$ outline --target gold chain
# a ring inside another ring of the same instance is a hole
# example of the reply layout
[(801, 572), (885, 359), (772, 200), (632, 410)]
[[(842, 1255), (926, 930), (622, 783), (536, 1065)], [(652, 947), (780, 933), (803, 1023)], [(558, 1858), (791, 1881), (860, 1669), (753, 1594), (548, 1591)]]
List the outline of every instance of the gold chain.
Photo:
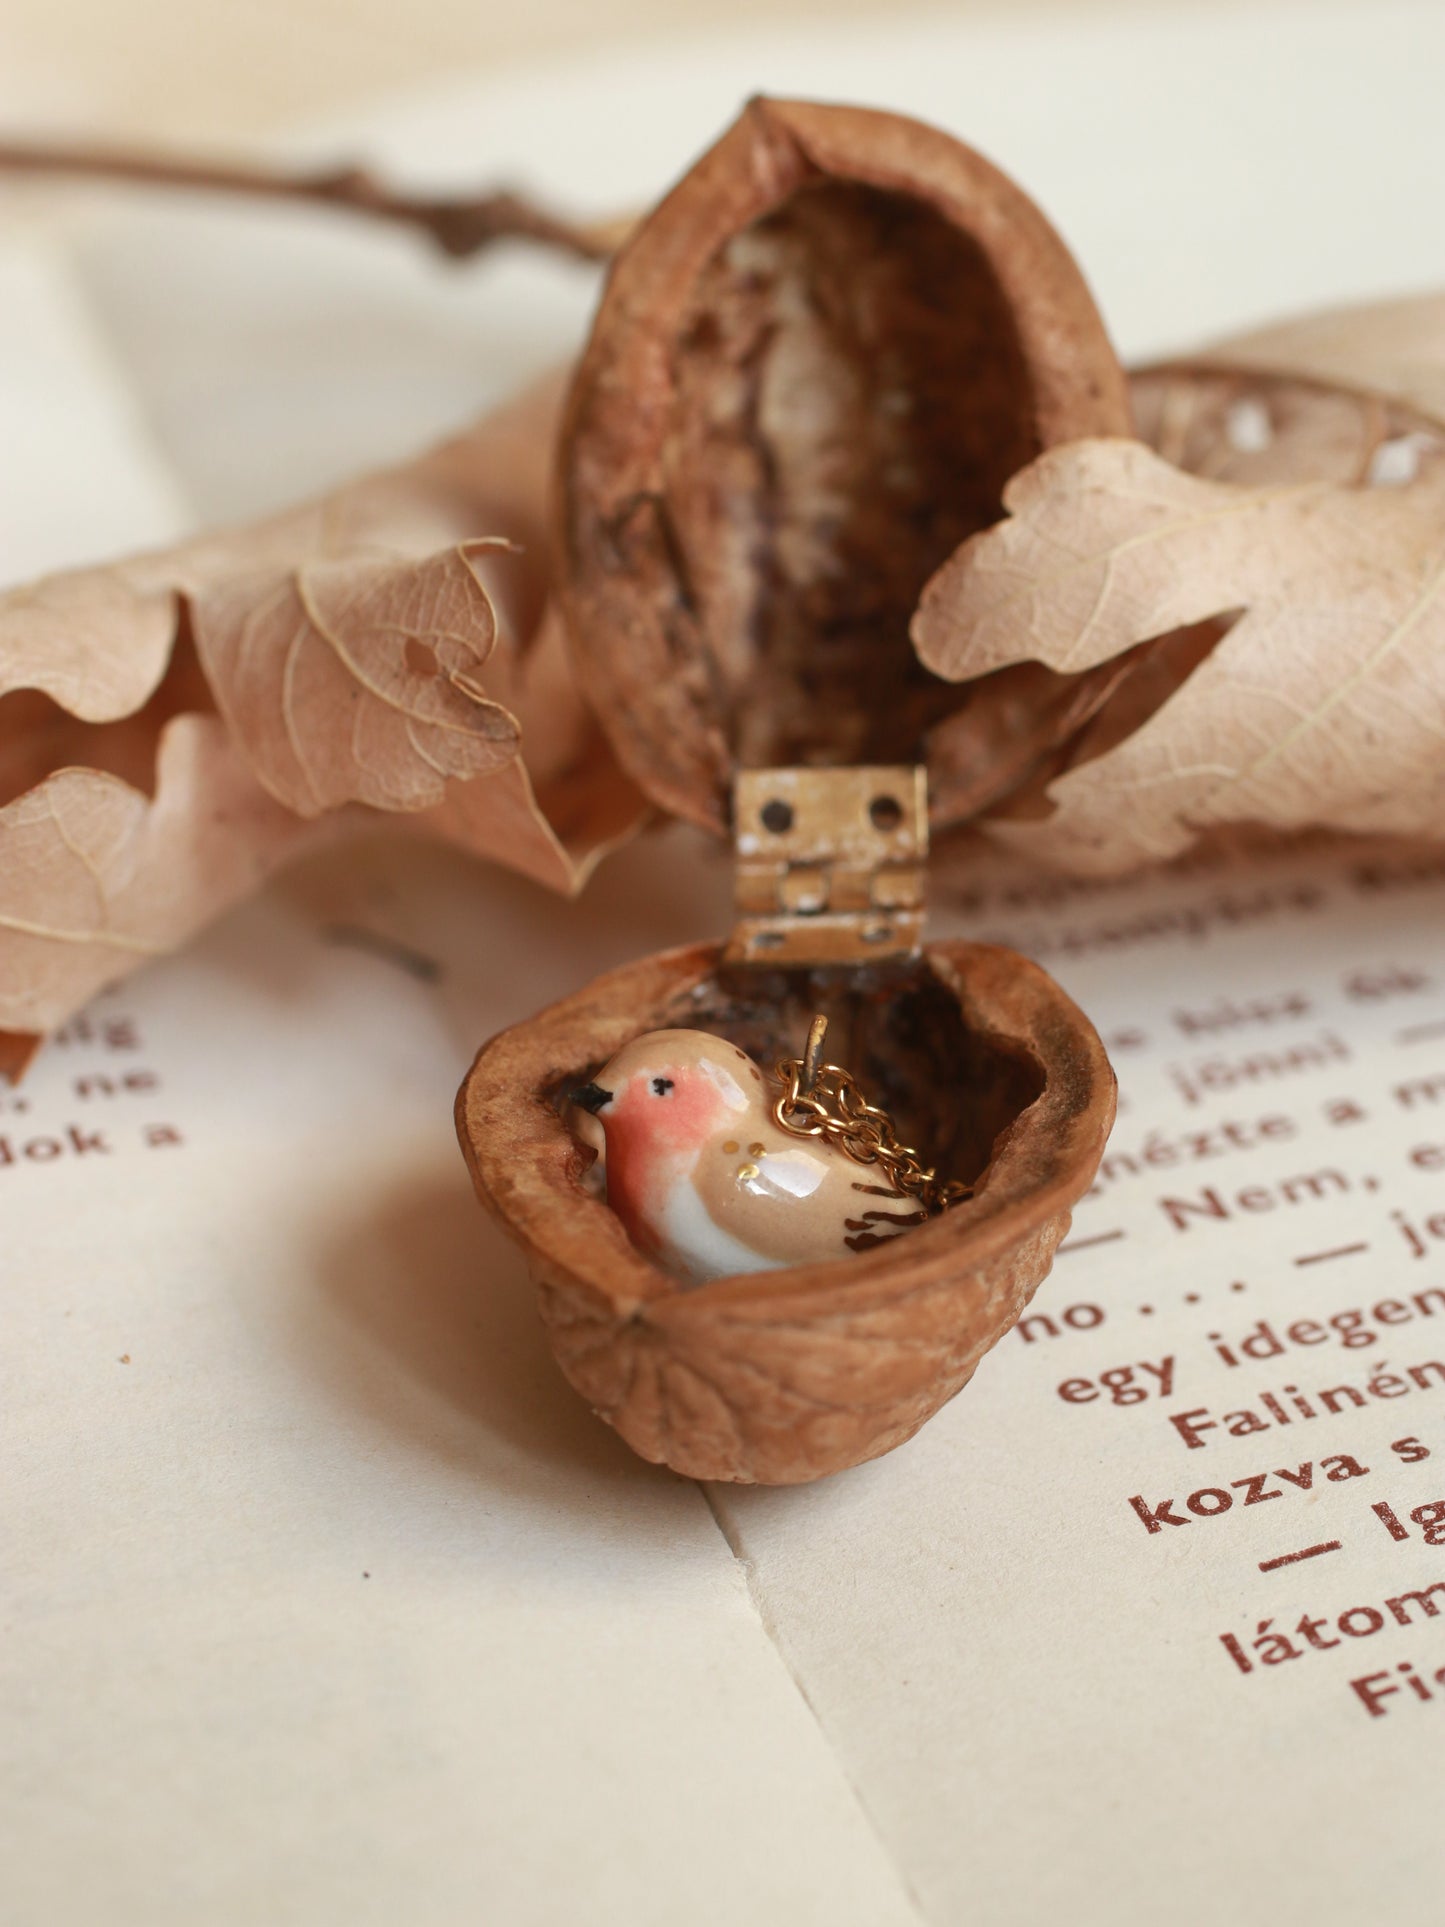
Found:
[(918, 1151), (900, 1142), (892, 1118), (883, 1110), (866, 1102), (855, 1079), (842, 1067), (820, 1062), (827, 1019), (814, 1017), (804, 1057), (779, 1060), (774, 1071), (784, 1088), (772, 1107), (773, 1120), (785, 1131), (803, 1137), (821, 1137), (859, 1165), (878, 1165), (896, 1193), (919, 1200), (930, 1214), (937, 1214), (972, 1194), (970, 1188), (958, 1181), (940, 1180), (934, 1168), (926, 1168)]

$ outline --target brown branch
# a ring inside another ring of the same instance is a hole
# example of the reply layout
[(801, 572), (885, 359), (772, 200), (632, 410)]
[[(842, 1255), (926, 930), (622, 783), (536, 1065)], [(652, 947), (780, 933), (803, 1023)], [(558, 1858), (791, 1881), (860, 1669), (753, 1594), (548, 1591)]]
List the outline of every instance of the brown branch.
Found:
[(341, 167), (307, 174), (94, 146), (69, 147), (0, 140), (0, 174), (46, 177), (67, 176), (321, 204), (423, 230), (448, 256), (466, 257), (504, 240), (524, 240), (591, 261), (607, 260), (619, 245), (632, 224), (623, 218), (591, 223), (569, 221), (512, 192), (502, 191), (470, 198), (422, 198), (393, 190), (361, 167)]

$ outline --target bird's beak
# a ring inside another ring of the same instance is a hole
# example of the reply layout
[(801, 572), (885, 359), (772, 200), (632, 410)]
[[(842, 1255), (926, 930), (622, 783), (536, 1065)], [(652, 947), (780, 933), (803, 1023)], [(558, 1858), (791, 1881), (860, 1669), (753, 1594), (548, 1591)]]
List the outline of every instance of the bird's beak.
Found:
[(592, 1081), (572, 1090), (569, 1094), (569, 1102), (594, 1115), (598, 1114), (604, 1107), (612, 1102), (614, 1093)]

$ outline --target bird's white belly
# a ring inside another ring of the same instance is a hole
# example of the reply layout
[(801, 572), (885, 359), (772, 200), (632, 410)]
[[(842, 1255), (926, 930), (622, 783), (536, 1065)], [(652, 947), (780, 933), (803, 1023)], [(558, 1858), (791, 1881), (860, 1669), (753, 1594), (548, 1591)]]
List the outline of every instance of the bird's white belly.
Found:
[(716, 1223), (696, 1192), (690, 1174), (671, 1184), (663, 1215), (663, 1234), (674, 1255), (676, 1265), (698, 1283), (729, 1275), (778, 1268), (779, 1260), (762, 1254), (729, 1234)]

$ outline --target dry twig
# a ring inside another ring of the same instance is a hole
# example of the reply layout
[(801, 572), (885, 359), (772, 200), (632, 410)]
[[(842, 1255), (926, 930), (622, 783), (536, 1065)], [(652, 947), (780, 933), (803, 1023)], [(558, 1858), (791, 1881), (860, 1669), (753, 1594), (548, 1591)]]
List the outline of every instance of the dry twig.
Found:
[(522, 240), (591, 261), (608, 260), (632, 225), (630, 218), (578, 223), (555, 214), (522, 196), (506, 190), (470, 197), (423, 197), (400, 192), (357, 165), (305, 172), (138, 152), (100, 145), (62, 146), (0, 139), (0, 173), (37, 178), (71, 177), (325, 205), (422, 230), (449, 256), (463, 259), (504, 240)]

